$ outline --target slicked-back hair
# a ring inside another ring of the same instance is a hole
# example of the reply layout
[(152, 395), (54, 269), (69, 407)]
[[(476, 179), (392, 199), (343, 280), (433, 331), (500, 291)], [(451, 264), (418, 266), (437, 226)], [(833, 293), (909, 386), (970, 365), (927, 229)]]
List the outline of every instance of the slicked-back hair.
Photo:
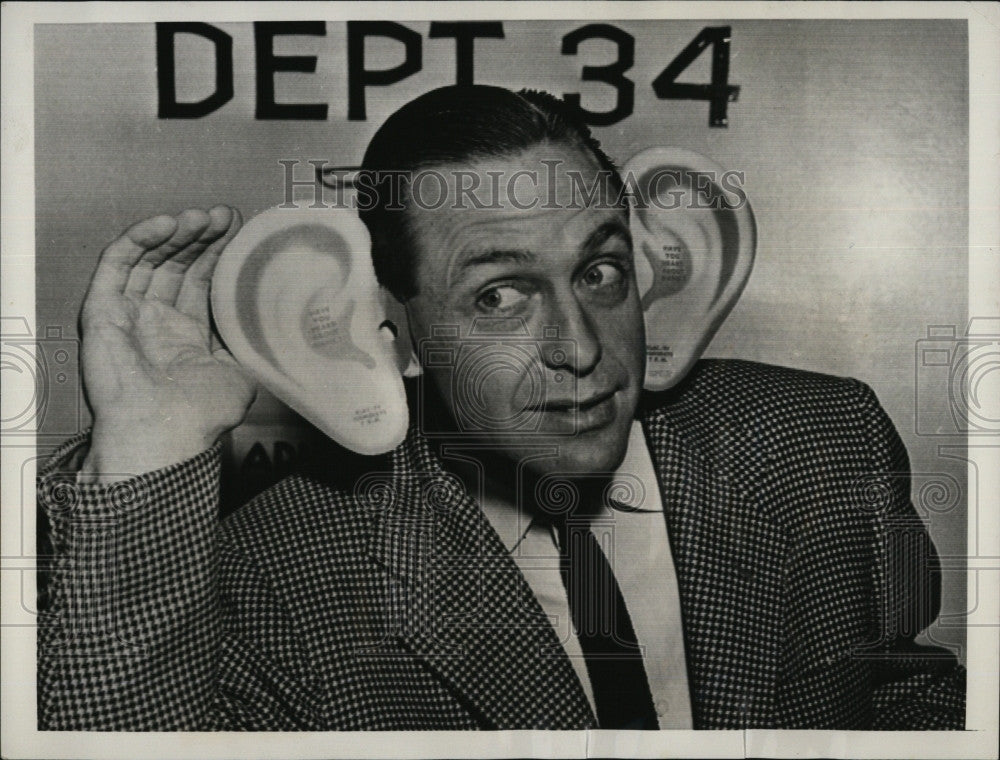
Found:
[(415, 270), (417, 242), (406, 215), (407, 185), (399, 180), (432, 167), (515, 155), (542, 143), (562, 143), (582, 150), (596, 158), (602, 172), (607, 172), (616, 190), (622, 188), (621, 174), (589, 130), (565, 102), (548, 93), (534, 90), (512, 91), (504, 88), (484, 85), (458, 85), (439, 88), (414, 99), (392, 114), (374, 134), (364, 156), (361, 171), (368, 174), (367, 185), (375, 190), (370, 195), (373, 202), (362, 204), (359, 213), (372, 238), (372, 258), (378, 281), (399, 299), (405, 301), (416, 294)]

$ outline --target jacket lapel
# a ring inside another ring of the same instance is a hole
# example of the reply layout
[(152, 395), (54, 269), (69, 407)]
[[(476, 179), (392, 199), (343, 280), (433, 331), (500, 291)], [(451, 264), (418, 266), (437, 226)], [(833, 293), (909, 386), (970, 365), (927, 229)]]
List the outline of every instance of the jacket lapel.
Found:
[(373, 556), (394, 578), (399, 590), (392, 602), (402, 644), (437, 672), (488, 729), (523, 728), (572, 729), (597, 727), (585, 694), (570, 661), (522, 573), (479, 508), (454, 478), (445, 472), (421, 435), (413, 433), (394, 455), (393, 492), (398, 496), (376, 521), (371, 547)]
[(676, 428), (660, 417), (644, 421), (644, 428), (659, 483), (671, 548), (682, 584), (689, 595), (702, 589), (698, 579), (685, 572), (695, 560), (696, 547), (705, 537), (707, 525), (703, 518), (707, 501), (713, 500), (715, 493), (713, 486), (716, 476), (710, 463), (703, 458), (698, 451), (685, 443)]
[[(781, 565), (773, 558), (760, 556), (759, 546), (779, 547), (781, 542), (769, 520), (761, 514), (762, 505), (753, 502), (747, 484), (705, 452), (723, 451), (735, 441), (733, 431), (716, 431), (715, 437), (696, 446), (683, 436), (684, 419), (674, 421), (666, 407), (643, 421), (662, 493), (669, 538), (680, 590), (686, 657), (695, 728), (748, 725), (768, 712), (773, 683), (756, 664), (769, 647), (768, 620), (763, 619), (762, 597), (770, 587), (761, 577), (764, 564)], [(744, 463), (753, 470), (753, 461)]]

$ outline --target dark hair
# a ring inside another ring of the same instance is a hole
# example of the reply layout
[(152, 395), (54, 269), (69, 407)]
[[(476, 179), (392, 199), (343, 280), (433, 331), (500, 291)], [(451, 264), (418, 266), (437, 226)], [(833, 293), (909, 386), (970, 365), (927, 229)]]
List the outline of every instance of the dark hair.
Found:
[(433, 90), (409, 102), (390, 116), (372, 137), (364, 156), (361, 171), (369, 174), (369, 186), (374, 188), (373, 202), (362, 206), (358, 212), (372, 237), (372, 258), (378, 281), (399, 299), (405, 300), (416, 294), (413, 272), (415, 240), (407, 221), (405, 206), (406, 183), (401, 186), (404, 198), (393, 194), (393, 178), (437, 165), (512, 155), (544, 142), (560, 142), (575, 146), (591, 153), (619, 190), (622, 184), (618, 169), (604, 152), (588, 128), (565, 102), (546, 92), (530, 90), (513, 91), (499, 87), (483, 85), (455, 85)]

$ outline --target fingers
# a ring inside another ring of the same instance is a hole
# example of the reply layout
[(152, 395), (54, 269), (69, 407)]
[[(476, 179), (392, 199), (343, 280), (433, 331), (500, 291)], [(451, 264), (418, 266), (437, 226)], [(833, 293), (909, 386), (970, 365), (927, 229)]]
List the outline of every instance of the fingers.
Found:
[(95, 296), (101, 298), (126, 294), (134, 298), (150, 297), (172, 304), (180, 289), (186, 270), (198, 259), (199, 255), (230, 230), (235, 212), (227, 206), (216, 206), (208, 212), (198, 209), (188, 209), (176, 217), (162, 215), (144, 220), (134, 225), (103, 251), (88, 292), (88, 297)]
[(120, 237), (105, 248), (101, 256), (90, 286), (90, 292), (98, 295), (119, 294), (123, 291), (128, 281), (132, 269), (144, 254), (159, 247), (173, 235), (178, 225), (178, 220), (172, 216), (160, 215), (142, 221), (132, 226)]
[(224, 233), (213, 241), (196, 260), (191, 263), (186, 272), (175, 302), (176, 308), (198, 320), (207, 323), (209, 318), (209, 298), (211, 279), (220, 254), (237, 233), (242, 225), (242, 218), (237, 210), (226, 207), (216, 207), (211, 210), (210, 214), (219, 213), (219, 222), (223, 222), (222, 209), (227, 213), (225, 220), (228, 225)]
[[(158, 245), (147, 249), (133, 266), (124, 289), (125, 294), (137, 299), (145, 297), (150, 287), (156, 268), (171, 256), (192, 246), (197, 246), (199, 237), (203, 234), (208, 223), (208, 215), (201, 209), (188, 209), (176, 217), (176, 226), (172, 235)], [(149, 296), (156, 297), (155, 291)]]
[[(235, 213), (226, 206), (217, 206), (206, 212), (200, 211), (182, 214), (178, 231), (159, 255), (167, 255), (160, 263), (154, 264), (151, 277), (144, 293), (145, 298), (158, 300), (171, 305), (175, 304), (189, 268), (206, 255), (209, 248), (217, 243), (229, 230)], [(179, 230), (184, 227), (187, 234), (182, 238)]]
[[(173, 235), (160, 245), (145, 252), (132, 269), (124, 292), (134, 298), (146, 297), (166, 302), (171, 302), (167, 297), (161, 297), (159, 293), (151, 287), (158, 268), (174, 256), (183, 259), (191, 248), (197, 249), (205, 247), (199, 243), (209, 224), (209, 216), (202, 209), (188, 209), (177, 216), (177, 227)], [(170, 281), (171, 270), (169, 266), (165, 272), (161, 273), (159, 286), (164, 287), (164, 280)]]

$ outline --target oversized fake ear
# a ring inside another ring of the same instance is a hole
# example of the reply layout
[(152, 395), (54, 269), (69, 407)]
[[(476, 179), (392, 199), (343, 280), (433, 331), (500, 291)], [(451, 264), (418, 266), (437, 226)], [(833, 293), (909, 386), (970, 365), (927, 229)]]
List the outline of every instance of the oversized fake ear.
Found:
[(698, 153), (680, 148), (660, 147), (644, 150), (630, 160), (624, 170), (628, 190), (632, 193), (631, 230), (635, 252), (637, 280), (645, 318), (647, 362), (644, 388), (655, 391), (665, 390), (679, 382), (696, 362), (742, 292), (752, 269), (756, 245), (756, 225), (751, 208), (735, 174), (728, 174), (714, 162)]
[(371, 260), (369, 234), (354, 210), (346, 208), (308, 209), (274, 207), (252, 218), (227, 245), (216, 266), (211, 285), (211, 304), (218, 331), (236, 360), (277, 397), (338, 443), (362, 454), (385, 453), (401, 443), (408, 428), (408, 413), (401, 374), (410, 360), (411, 346), (403, 309), (377, 282)]

